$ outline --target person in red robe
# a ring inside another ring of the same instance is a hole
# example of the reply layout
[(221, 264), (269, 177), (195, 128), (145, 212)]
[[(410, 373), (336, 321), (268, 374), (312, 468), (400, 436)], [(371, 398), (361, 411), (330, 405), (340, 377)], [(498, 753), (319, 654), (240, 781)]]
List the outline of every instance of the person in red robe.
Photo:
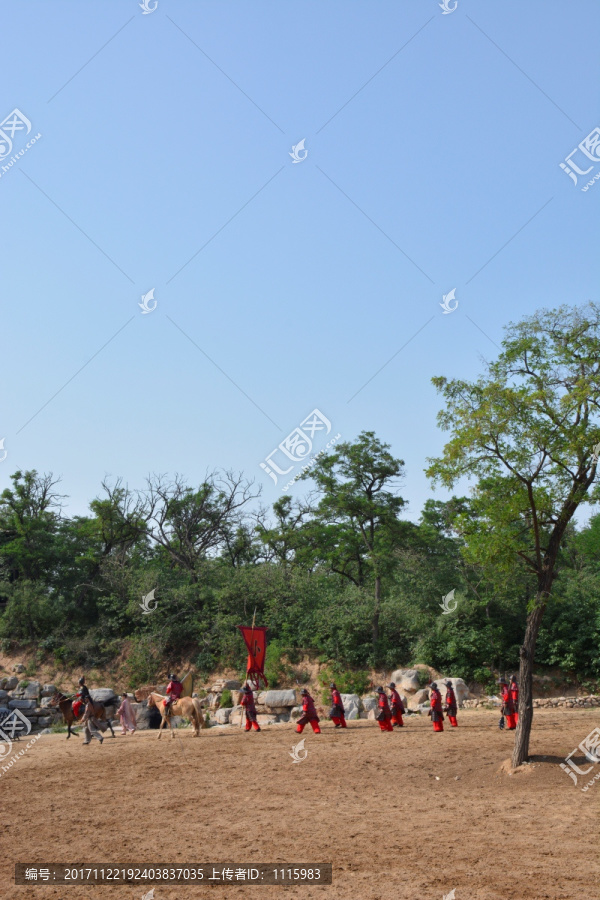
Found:
[(446, 713), (452, 727), (457, 727), (457, 703), (451, 680), (445, 681), (446, 690), (445, 705), (444, 710)]
[(399, 694), (396, 689), (395, 683), (391, 682), (388, 686), (391, 692), (389, 696), (389, 701), (391, 708), (391, 722), (393, 726), (403, 727), (403, 719), (402, 717), (405, 712), (405, 709)]
[(169, 677), (170, 681), (166, 689), (166, 698), (164, 702), (165, 711), (169, 716), (172, 703), (178, 700), (183, 690), (183, 686), (175, 674), (170, 674)]
[(376, 717), (381, 731), (389, 731), (393, 732), (392, 718), (392, 714), (389, 707), (388, 698), (382, 686), (378, 686), (376, 691), (379, 696), (378, 699), (378, 704), (379, 710)]
[(330, 711), (329, 716), (334, 723), (335, 728), (348, 728), (345, 719), (345, 712), (342, 700), (341, 695), (335, 683), (331, 683), (330, 686), (332, 707)]
[(497, 683), (501, 686), (502, 706), (502, 715), (506, 717), (506, 726), (508, 730), (514, 730), (516, 726), (515, 708), (509, 687), (505, 680), (500, 679)]
[(517, 681), (514, 675), (511, 678), (509, 689), (513, 703), (514, 709), (514, 716), (515, 724), (517, 724), (519, 719), (518, 708), (519, 690)]
[(244, 709), (246, 721), (245, 724), (245, 731), (248, 732), (252, 728), (259, 733), (261, 730), (257, 720), (257, 716), (253, 692), (247, 683), (242, 689), (242, 695), (240, 703)]
[(429, 712), (433, 725), (434, 732), (441, 732), (444, 730), (443, 725), (443, 712), (441, 694), (437, 687), (437, 683), (433, 682), (430, 686), (430, 705), (431, 707)]
[(303, 715), (298, 720), (296, 730), (297, 733), (301, 733), (306, 725), (310, 722), (312, 729), (315, 734), (320, 734), (319, 720), (313, 699), (306, 688), (301, 690)]

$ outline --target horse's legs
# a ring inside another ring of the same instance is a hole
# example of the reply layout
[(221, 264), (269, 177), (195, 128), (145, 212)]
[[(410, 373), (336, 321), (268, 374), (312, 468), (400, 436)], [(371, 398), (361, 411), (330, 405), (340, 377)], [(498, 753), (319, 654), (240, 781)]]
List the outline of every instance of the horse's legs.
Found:
[(107, 722), (113, 738), (117, 737), (116, 736), (115, 733), (113, 729), (111, 720), (108, 718), (107, 717)]
[(166, 719), (161, 713), (161, 724), (159, 728), (159, 732), (158, 739), (160, 739), (163, 727), (164, 727), (166, 720)]

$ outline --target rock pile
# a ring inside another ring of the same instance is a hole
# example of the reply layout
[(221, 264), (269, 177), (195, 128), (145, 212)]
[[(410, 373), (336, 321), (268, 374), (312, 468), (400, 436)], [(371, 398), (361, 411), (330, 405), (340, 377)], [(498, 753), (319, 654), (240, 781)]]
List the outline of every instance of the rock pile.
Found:
[[(570, 708), (591, 708), (600, 706), (600, 698), (595, 695), (589, 695), (582, 697), (571, 697), (543, 698), (533, 699), (532, 704), (533, 708), (555, 708), (559, 707)], [(485, 697), (480, 699), (470, 699), (464, 702), (464, 708), (488, 708), (491, 706), (499, 708), (503, 705), (500, 698), (494, 695)]]
[(49, 706), (50, 699), (56, 691), (55, 685), (49, 684), (42, 685), (37, 681), (19, 680), (17, 676), (0, 678), (0, 720), (4, 720), (13, 710), (18, 710), (31, 722), (31, 733), (38, 732), (50, 727), (55, 721), (61, 721), (61, 712)]

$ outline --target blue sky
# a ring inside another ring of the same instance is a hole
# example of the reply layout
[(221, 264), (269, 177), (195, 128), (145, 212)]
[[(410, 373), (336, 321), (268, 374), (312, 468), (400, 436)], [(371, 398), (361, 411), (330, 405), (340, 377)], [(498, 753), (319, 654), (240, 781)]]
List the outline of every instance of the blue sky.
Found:
[[(160, 0), (154, 12), (144, 15), (136, 0), (54, 3), (2, 4), (3, 76), (1, 119), (17, 108), (33, 123), (30, 136), (16, 131), (12, 153), (0, 163), (2, 282), (0, 298), (0, 433), (7, 455), (0, 465), (0, 489), (19, 467), (60, 475), (71, 513), (84, 513), (106, 475), (141, 488), (147, 472), (180, 473), (195, 484), (212, 468), (240, 470), (263, 486), (262, 502), (271, 505), (299, 466), (275, 486), (258, 464), (316, 407), (347, 441), (365, 429), (374, 430), (407, 465), (403, 492), (414, 520), (433, 491), (422, 469), (445, 443), (435, 419), (441, 402), (430, 382), (433, 375), (473, 378), (497, 351), (504, 325), (540, 308), (598, 299), (598, 183), (583, 193), (558, 165), (600, 123), (597, 3), (485, 3), (463, 0), (446, 16), (436, 0), (249, 4), (236, 0)], [(459, 308), (446, 316), (440, 307), (443, 295), (454, 289)], [(145, 316), (137, 304), (153, 288), (157, 307)], [(288, 153), (303, 138), (308, 156), (295, 164)], [(43, 135), (5, 171), (1, 168), (36, 134)], [(315, 452), (330, 438), (316, 434)]]

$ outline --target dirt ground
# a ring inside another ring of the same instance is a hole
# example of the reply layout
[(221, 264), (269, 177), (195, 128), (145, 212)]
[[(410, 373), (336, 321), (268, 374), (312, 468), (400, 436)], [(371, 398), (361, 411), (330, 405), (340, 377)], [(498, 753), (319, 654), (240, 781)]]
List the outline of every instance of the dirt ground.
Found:
[(265, 727), (259, 735), (228, 727), (207, 729), (195, 740), (189, 730), (180, 730), (176, 739), (150, 731), (82, 746), (82, 739), (58, 734), (44, 736), (0, 778), (0, 896), (8, 900), (106, 898), (141, 900), (153, 885), (91, 886), (14, 885), (14, 862), (40, 866), (50, 863), (139, 865), (213, 863), (333, 863), (333, 886), (156, 885), (153, 900), (254, 897), (351, 898), (374, 900), (472, 900), (598, 900), (600, 879), (600, 780), (584, 794), (558, 766), (599, 722), (598, 710), (535, 711), (531, 764), (510, 776), (500, 771), (512, 747), (512, 733), (498, 731), (498, 712), (474, 710), (459, 714), (459, 728), (434, 735), (427, 717), (409, 717), (403, 730), (381, 734), (374, 721), (351, 722), (345, 732), (324, 721), (320, 737), (305, 730), (307, 758), (295, 765), (289, 753), (298, 740), (291, 725)]

